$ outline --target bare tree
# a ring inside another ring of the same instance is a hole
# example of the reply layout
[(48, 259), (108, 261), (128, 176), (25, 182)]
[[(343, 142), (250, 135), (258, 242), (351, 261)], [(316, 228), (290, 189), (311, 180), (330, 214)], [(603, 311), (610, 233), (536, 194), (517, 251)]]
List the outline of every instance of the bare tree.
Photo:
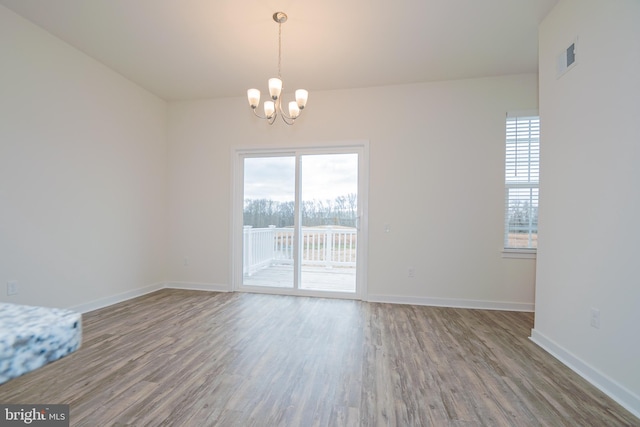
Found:
[[(357, 208), (357, 197), (355, 193), (336, 197), (334, 200), (306, 200), (301, 203), (300, 207), (303, 223), (308, 226), (337, 225), (355, 227)], [(250, 225), (256, 228), (263, 228), (273, 224), (279, 227), (293, 226), (294, 222), (294, 201), (282, 202), (275, 201), (268, 199), (246, 199), (244, 203), (244, 225)]]

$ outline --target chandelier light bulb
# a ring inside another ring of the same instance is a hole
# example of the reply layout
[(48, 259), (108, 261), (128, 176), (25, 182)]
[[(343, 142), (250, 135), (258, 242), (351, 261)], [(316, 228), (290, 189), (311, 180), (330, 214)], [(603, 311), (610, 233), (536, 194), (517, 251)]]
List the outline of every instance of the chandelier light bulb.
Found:
[(308, 91), (303, 89), (297, 89), (295, 93), (296, 102), (299, 108), (302, 109), (305, 107), (308, 99)]
[(300, 113), (300, 109), (298, 105), (295, 101), (291, 101), (290, 103), (289, 101), (289, 116), (294, 119), (298, 117)]
[(275, 105), (274, 101), (265, 101), (264, 104), (264, 111), (265, 115), (268, 119), (272, 118), (275, 112)]
[(272, 78), (268, 80), (269, 92), (271, 96), (271, 97), (274, 101), (278, 99), (280, 96), (282, 89), (282, 82), (283, 81), (278, 78)]
[(258, 89), (252, 88), (247, 91), (248, 100), (251, 108), (254, 109), (259, 105), (260, 99), (260, 92)]

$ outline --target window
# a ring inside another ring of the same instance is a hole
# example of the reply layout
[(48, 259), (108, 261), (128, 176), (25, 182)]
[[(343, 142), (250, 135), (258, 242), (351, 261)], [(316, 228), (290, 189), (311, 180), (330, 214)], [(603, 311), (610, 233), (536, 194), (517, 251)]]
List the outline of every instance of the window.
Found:
[(540, 134), (540, 122), (537, 112), (525, 112), (521, 113), (508, 113), (506, 120), (505, 190), (505, 221), (504, 244), (505, 252), (528, 252), (535, 253), (537, 246), (539, 179)]

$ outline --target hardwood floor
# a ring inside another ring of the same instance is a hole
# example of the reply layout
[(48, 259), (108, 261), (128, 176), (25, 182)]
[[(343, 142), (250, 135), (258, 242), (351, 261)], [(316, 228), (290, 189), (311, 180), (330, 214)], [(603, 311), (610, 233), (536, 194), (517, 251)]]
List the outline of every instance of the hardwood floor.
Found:
[(369, 303), (359, 301), (235, 293), (217, 293), (177, 290), (164, 290), (83, 315), (84, 341), (80, 351), (0, 386), (0, 403), (70, 403), (72, 426), (498, 426), (640, 426), (639, 420), (527, 339), (533, 324), (533, 314)]

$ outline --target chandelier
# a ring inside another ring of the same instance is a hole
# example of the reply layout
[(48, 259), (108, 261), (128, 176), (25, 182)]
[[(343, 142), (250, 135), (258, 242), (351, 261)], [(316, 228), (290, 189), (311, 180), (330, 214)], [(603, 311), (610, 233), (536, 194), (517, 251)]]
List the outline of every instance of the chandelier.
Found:
[(270, 125), (274, 123), (279, 114), (287, 125), (293, 125), (300, 113), (305, 107), (308, 97), (308, 91), (301, 89), (295, 91), (295, 100), (288, 103), (288, 115), (282, 108), (281, 94), (283, 86), (281, 75), (281, 41), (282, 37), (281, 28), (282, 24), (287, 21), (287, 15), (283, 12), (277, 12), (273, 14), (273, 20), (278, 23), (278, 77), (269, 79), (268, 83), (270, 99), (264, 102), (264, 116), (261, 116), (256, 110), (260, 100), (260, 90), (253, 88), (248, 90), (247, 93), (249, 104), (253, 112), (257, 117), (267, 120)]

